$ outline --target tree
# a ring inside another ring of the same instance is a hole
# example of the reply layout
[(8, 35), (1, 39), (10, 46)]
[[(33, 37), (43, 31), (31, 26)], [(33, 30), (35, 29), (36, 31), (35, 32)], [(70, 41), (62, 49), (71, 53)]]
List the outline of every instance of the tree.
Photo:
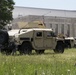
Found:
[(13, 20), (12, 14), (12, 10), (15, 8), (13, 7), (15, 3), (14, 2), (13, 0), (0, 0), (0, 30), (2, 28), (9, 23), (10, 23), (11, 20)]

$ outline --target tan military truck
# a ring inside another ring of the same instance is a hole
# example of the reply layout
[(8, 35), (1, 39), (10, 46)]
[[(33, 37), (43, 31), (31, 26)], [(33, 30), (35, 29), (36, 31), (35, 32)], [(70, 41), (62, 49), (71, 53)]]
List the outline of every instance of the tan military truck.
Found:
[(15, 34), (14, 38), (15, 37), (14, 41), (15, 39), (15, 43), (18, 47), (18, 51), (19, 49), (20, 54), (31, 54), (33, 49), (34, 50), (35, 50), (37, 54), (41, 54), (44, 53), (45, 50), (50, 49), (54, 50), (54, 52), (59, 53), (63, 53), (64, 51), (64, 38), (57, 38), (52, 30), (53, 29), (39, 28), (33, 28), (29, 29), (23, 29), (18, 32), (20, 33)]
[(35, 50), (37, 54), (41, 54), (44, 53), (45, 50), (50, 49), (54, 50), (54, 52), (59, 53), (63, 53), (64, 51), (64, 38), (57, 38), (52, 29), (46, 28), (45, 27), (43, 23), (38, 21), (35, 21), (31, 23), (19, 22), (18, 23), (18, 24), (20, 28), (21, 29), (13, 30), (12, 30), (8, 32), (10, 37), (13, 37), (14, 41), (14, 42), (18, 48), (18, 50), (20, 53), (21, 54), (31, 54), (33, 49), (34, 50)]

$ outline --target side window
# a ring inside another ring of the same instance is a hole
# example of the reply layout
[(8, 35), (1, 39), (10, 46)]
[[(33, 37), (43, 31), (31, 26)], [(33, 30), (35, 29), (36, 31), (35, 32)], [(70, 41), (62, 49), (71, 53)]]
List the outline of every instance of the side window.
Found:
[(37, 32), (36, 35), (36, 37), (42, 37), (42, 32)]
[(55, 32), (47, 32), (47, 37), (55, 37), (57, 36), (53, 33)]
[(51, 37), (51, 32), (47, 32), (47, 37)]

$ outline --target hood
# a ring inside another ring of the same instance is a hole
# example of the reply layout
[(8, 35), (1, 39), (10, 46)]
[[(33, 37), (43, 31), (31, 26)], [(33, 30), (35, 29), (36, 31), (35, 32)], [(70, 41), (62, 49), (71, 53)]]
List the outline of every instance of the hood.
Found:
[(16, 29), (8, 31), (9, 36), (13, 36), (19, 32), (19, 29)]

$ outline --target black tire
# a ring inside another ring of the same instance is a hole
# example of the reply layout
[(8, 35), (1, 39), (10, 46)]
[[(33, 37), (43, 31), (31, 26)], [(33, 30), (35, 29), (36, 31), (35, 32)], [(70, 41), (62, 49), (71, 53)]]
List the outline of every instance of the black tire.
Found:
[(56, 48), (54, 50), (55, 53), (63, 53), (64, 51), (64, 44), (62, 43), (58, 44), (57, 44)]
[(45, 50), (36, 50), (34, 51), (38, 54), (43, 54)]
[(32, 49), (30, 44), (28, 43), (24, 43), (21, 45), (21, 49), (19, 50), (20, 54), (28, 54), (28, 55), (32, 53)]
[(7, 54), (6, 51), (8, 46), (9, 36), (7, 31), (5, 30), (0, 30), (0, 45), (2, 46), (1, 49), (1, 53), (3, 54)]
[(8, 43), (9, 37), (8, 33), (6, 32), (8, 31), (0, 30), (0, 44), (3, 44)]

